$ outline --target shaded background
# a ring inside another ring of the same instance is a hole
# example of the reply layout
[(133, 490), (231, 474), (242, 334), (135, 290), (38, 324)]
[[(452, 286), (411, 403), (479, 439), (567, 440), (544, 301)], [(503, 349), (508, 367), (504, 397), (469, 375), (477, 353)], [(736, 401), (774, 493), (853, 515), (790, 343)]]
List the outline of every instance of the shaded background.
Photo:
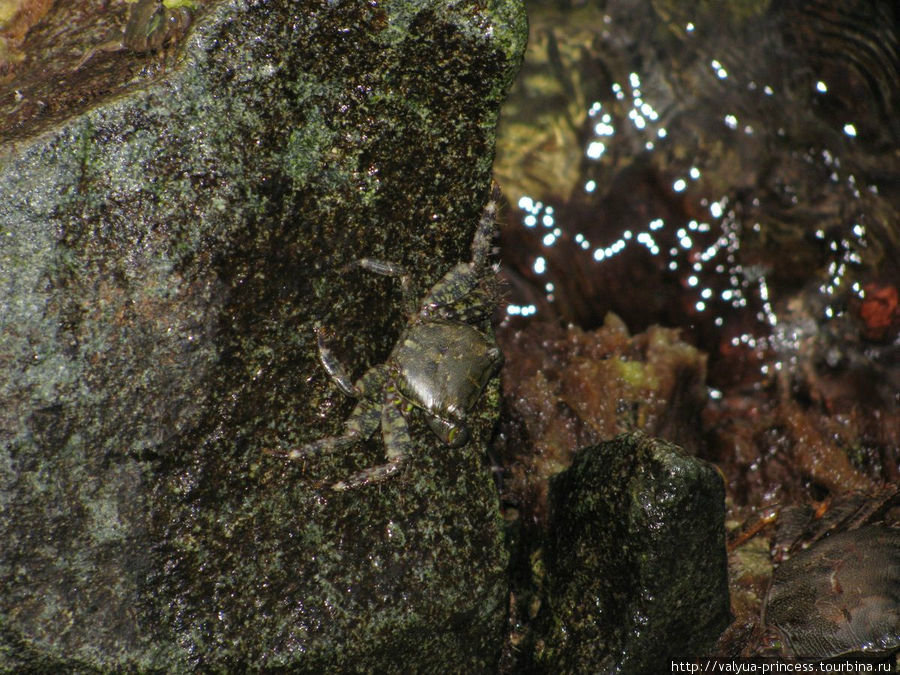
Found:
[[(567, 464), (573, 448), (635, 427), (650, 430), (717, 464), (726, 479), (733, 612), (746, 635), (724, 639), (721, 653), (738, 653), (747, 646), (772, 570), (786, 550), (848, 523), (832, 513), (860, 511), (896, 520), (885, 492), (900, 479), (900, 309), (900, 150), (900, 60), (896, 3), (883, 2), (610, 0), (606, 2), (529, 2), (530, 39), (524, 67), (503, 110), (495, 172), (508, 202), (503, 225), (502, 258), (508, 297), (499, 334), (509, 362), (504, 374), (505, 416), (495, 449), (504, 470), (503, 492), (508, 516), (526, 530), (543, 524), (547, 502), (535, 476), (551, 474)], [(625, 376), (585, 366), (598, 360), (652, 364), (669, 379), (632, 386)], [(647, 332), (654, 325), (677, 330), (673, 333)]]

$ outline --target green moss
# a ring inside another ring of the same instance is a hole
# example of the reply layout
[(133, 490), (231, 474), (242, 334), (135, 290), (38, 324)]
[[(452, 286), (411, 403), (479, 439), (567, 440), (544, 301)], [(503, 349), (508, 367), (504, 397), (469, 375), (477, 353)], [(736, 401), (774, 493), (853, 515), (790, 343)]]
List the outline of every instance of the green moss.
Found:
[(671, 658), (698, 656), (711, 646), (727, 623), (729, 614), (724, 529), (724, 488), (714, 467), (682, 453), (676, 446), (635, 433), (622, 435), (612, 441), (580, 450), (571, 467), (551, 482), (551, 541), (547, 563), (550, 582), (542, 620), (546, 626), (534, 658), (541, 667), (551, 671), (580, 672), (615, 668), (627, 673), (654, 673), (667, 666)]
[(653, 372), (652, 366), (637, 361), (619, 360), (614, 361), (618, 375), (628, 387), (637, 392), (657, 389), (659, 385), (658, 381)]
[[(500, 395), (493, 384), (472, 416), (475, 440), (461, 450), (442, 447), (418, 419), (413, 425), (417, 454), (403, 476), (376, 488), (335, 496), (323, 486), (384, 458), (378, 437), (343, 454), (290, 463), (262, 454), (267, 447), (298, 444), (337, 430), (353, 405), (332, 383), (318, 361), (313, 325), (324, 324), (334, 333), (333, 348), (355, 373), (385, 358), (406, 316), (394, 280), (346, 272), (346, 262), (365, 256), (396, 260), (412, 269), (415, 289), (422, 292), (467, 254), (478, 215), (487, 196), (497, 110), (518, 63), (523, 15), (517, 2), (485, 7), (443, 3), (249, 5), (213, 2), (196, 24), (186, 52), (174, 55), (156, 80), (136, 80), (142, 84), (0, 154), (0, 264), (5, 272), (0, 363), (4, 363), (1, 462), (11, 478), (1, 486), (0, 536), (7, 543), (0, 562), (9, 575), (0, 604), (0, 670), (20, 666), (19, 645), (28, 644), (33, 663), (78, 668), (184, 671), (198, 666), (226, 670), (282, 666), (299, 673), (352, 668), (382, 671), (490, 668), (499, 654), (506, 608), (506, 558), (493, 481), (483, 459)], [(84, 68), (102, 78), (103, 60), (91, 60)]]

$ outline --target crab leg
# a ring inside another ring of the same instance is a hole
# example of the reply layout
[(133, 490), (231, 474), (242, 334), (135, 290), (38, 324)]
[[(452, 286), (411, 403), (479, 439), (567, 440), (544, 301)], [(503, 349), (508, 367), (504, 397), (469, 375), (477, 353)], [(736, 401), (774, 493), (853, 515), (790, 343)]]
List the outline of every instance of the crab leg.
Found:
[(414, 307), (416, 304), (416, 298), (412, 294), (411, 279), (406, 269), (401, 265), (397, 263), (371, 258), (360, 258), (347, 266), (358, 266), (368, 271), (384, 276), (396, 277), (400, 278), (402, 296), (405, 304), (409, 307)]
[(325, 370), (338, 386), (346, 395), (356, 398), (371, 397), (380, 391), (387, 375), (387, 369), (382, 365), (372, 367), (354, 383), (347, 371), (325, 342), (323, 335), (325, 330), (317, 327), (316, 331), (320, 360)]
[(275, 449), (265, 450), (267, 454), (296, 459), (317, 454), (334, 452), (366, 439), (376, 431), (381, 421), (380, 408), (380, 401), (375, 400), (375, 396), (383, 387), (387, 377), (387, 369), (382, 365), (371, 368), (352, 385), (343, 367), (323, 344), (320, 332), (320, 357), (325, 368), (342, 390), (349, 395), (361, 399), (345, 422), (343, 433), (338, 436), (326, 437), (293, 449)]
[(352, 380), (346, 370), (327, 345), (324, 338), (324, 329), (317, 327), (316, 331), (320, 360), (324, 368), (329, 375), (344, 393), (351, 397), (360, 398), (361, 395), (357, 386)]
[(396, 473), (408, 459), (413, 449), (413, 445), (404, 414), (404, 406), (410, 407), (397, 392), (390, 388), (385, 394), (381, 412), (381, 424), (386, 454), (389, 461), (382, 465), (366, 469), (351, 476), (344, 481), (337, 482), (331, 487), (335, 490), (346, 490), (370, 484), (382, 482)]
[(356, 406), (346, 421), (342, 435), (326, 437), (292, 449), (266, 449), (266, 454), (286, 457), (290, 459), (297, 459), (323, 453), (330, 453), (364, 440), (372, 435), (377, 429), (381, 419), (377, 403), (367, 399), (362, 399)]
[(472, 250), (473, 258), (471, 262), (457, 264), (434, 285), (422, 301), (420, 313), (423, 317), (439, 315), (467, 322), (477, 321), (488, 315), (493, 304), (493, 298), (482, 288), (481, 281), (488, 264), (496, 225), (497, 205), (493, 199), (486, 204), (473, 239)]
[(439, 281), (434, 286), (423, 301), (420, 316), (427, 318), (436, 317), (454, 319), (468, 323), (472, 323), (482, 319), (489, 314), (492, 303), (489, 294), (481, 287), (479, 271), (470, 264), (462, 263), (454, 267)]
[(499, 196), (499, 187), (493, 183), (491, 199), (487, 203), (482, 213), (472, 244), (472, 264), (477, 269), (482, 269), (488, 265), (492, 246), (492, 242), (496, 229), (497, 207), (497, 200)]

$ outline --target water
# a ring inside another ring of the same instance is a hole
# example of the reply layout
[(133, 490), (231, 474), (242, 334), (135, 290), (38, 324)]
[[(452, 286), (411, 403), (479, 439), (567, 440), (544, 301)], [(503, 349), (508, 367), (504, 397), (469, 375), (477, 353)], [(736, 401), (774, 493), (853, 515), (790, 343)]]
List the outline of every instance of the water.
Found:
[(900, 283), (898, 120), (900, 84), (895, 11), (892, 3), (793, 3), (788, 7), (762, 2), (731, 3), (731, 8), (686, 2), (622, 0), (600, 6), (532, 3), (530, 44), (525, 66), (504, 111), (495, 170), (510, 204), (503, 236), (503, 260), (509, 286), (508, 324), (560, 319), (589, 329), (600, 325), (607, 311), (616, 311), (635, 332), (655, 323), (683, 328), (685, 336), (710, 354), (712, 382), (719, 386), (768, 378), (793, 365), (810, 334), (826, 336), (823, 348), (847, 349), (845, 333), (854, 331), (862, 341), (881, 346), (897, 339), (898, 311), (867, 299), (867, 293), (889, 299)]

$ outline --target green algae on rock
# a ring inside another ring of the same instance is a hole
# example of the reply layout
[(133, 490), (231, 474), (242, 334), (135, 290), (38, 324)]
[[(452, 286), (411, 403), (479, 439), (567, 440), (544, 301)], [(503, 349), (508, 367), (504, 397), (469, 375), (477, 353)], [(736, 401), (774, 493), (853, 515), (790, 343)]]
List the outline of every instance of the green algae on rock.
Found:
[(694, 455), (703, 449), (699, 432), (699, 415), (706, 403), (706, 355), (681, 339), (679, 331), (655, 326), (632, 336), (621, 319), (610, 312), (601, 328), (590, 331), (537, 321), (518, 331), (504, 326), (497, 333), (507, 361), (502, 380), (507, 412), (502, 422), (506, 446), (497, 446), (506, 471), (503, 496), (521, 511), (525, 519), (545, 520), (548, 479), (568, 467), (577, 449), (611, 439), (620, 433), (637, 430), (676, 443)]
[(571, 467), (551, 481), (551, 536), (547, 558), (549, 584), (545, 635), (536, 648), (535, 660), (555, 672), (589, 672), (658, 673), (669, 668), (670, 660), (702, 656), (710, 650), (729, 619), (724, 520), (724, 485), (714, 466), (685, 454), (678, 446), (634, 432), (578, 452)]
[(494, 488), (482, 454), (497, 410), (495, 386), (471, 415), (473, 443), (449, 451), (416, 426), (412, 436), (424, 439), (403, 477), (377, 489), (325, 497), (318, 485), (324, 476), (369, 465), (383, 451), (377, 439), (341, 457), (291, 466), (261, 453), (277, 441), (300, 442), (336, 431), (349, 409), (317, 362), (313, 325), (318, 321), (335, 329), (334, 349), (358, 371), (383, 359), (400, 329), (404, 311), (390, 281), (340, 273), (344, 264), (364, 256), (396, 260), (413, 271), (411, 284), (420, 294), (466, 254), (487, 191), (498, 109), (522, 56), (525, 18), (518, 2), (281, 3), (209, 2), (175, 55), (96, 55), (73, 78), (94, 78), (113, 59), (149, 59), (153, 64), (86, 106), (23, 117), (33, 91), (16, 111), (4, 110), (0, 170), (0, 329), (0, 539), (0, 669), (164, 670), (285, 667), (300, 673), (328, 669), (425, 670), (448, 666), (482, 672), (499, 656), (506, 605), (506, 562)]

